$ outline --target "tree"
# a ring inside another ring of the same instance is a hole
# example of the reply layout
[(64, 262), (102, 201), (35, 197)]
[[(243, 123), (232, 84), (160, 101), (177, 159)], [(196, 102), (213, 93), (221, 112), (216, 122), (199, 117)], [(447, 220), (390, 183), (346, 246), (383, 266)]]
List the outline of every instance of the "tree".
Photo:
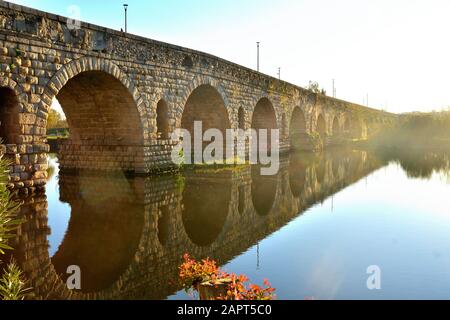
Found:
[(309, 81), (309, 83), (306, 89), (307, 89), (317, 94), (319, 94), (326, 95), (326, 91), (324, 89), (320, 88), (320, 84), (319, 86), (318, 82), (313, 81)]
[(56, 111), (52, 109), (50, 109), (47, 122), (47, 128), (56, 128), (58, 123), (61, 119), (62, 118), (60, 114)]
[(53, 109), (50, 109), (50, 110), (47, 122), (47, 129), (62, 128), (68, 128), (68, 126), (67, 122), (59, 112)]

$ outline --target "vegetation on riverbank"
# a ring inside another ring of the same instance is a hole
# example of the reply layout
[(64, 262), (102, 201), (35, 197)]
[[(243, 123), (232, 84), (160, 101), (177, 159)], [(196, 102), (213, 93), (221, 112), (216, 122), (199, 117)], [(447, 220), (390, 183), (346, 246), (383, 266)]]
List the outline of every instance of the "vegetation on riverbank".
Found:
[[(5, 250), (12, 250), (7, 241), (13, 236), (13, 232), (22, 222), (16, 218), (16, 213), (19, 208), (20, 204), (12, 199), (12, 196), (7, 188), (8, 176), (8, 162), (4, 159), (0, 157), (0, 257), (5, 254)], [(23, 273), (15, 263), (11, 262), (7, 267), (0, 266), (0, 300), (24, 300), (29, 290), (26, 287), (26, 281), (24, 280)], [(0, 259), (0, 265), (3, 263)]]

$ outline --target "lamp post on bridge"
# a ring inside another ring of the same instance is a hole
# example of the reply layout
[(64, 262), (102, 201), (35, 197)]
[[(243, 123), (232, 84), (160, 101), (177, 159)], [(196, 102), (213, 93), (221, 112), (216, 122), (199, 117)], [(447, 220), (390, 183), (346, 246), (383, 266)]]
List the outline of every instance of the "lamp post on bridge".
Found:
[(336, 90), (335, 83), (335, 79), (332, 79), (332, 87), (333, 93), (332, 91), (333, 97), (334, 98), (336, 98)]
[(125, 33), (127, 33), (127, 14), (128, 4), (123, 4), (125, 12)]
[(260, 69), (260, 42), (257, 42), (257, 70), (259, 73)]

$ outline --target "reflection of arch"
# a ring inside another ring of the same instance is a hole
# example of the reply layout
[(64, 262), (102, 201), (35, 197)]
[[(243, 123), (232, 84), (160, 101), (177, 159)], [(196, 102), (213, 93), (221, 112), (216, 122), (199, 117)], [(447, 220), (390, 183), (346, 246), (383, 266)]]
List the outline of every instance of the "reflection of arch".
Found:
[(321, 157), (319, 161), (318, 159), (318, 163), (315, 168), (317, 181), (319, 184), (323, 184), (325, 180), (326, 168), (326, 164), (324, 159), (322, 158)]
[[(228, 215), (231, 198), (231, 181), (227, 179), (223, 180), (215, 178), (207, 179), (207, 183), (205, 179), (187, 178), (186, 185), (183, 195), (183, 201), (184, 209), (182, 214), (182, 218), (185, 231), (191, 241), (196, 245), (202, 247), (206, 247), (213, 244), (222, 231)], [(217, 208), (214, 210), (211, 208)]]
[(326, 137), (326, 123), (324, 118), (322, 114), (319, 114), (318, 118), (317, 119), (317, 124), (316, 128), (317, 132), (322, 138)]
[(296, 107), (293, 112), (291, 119), (290, 126), (290, 130), (291, 146), (295, 149), (302, 149), (305, 147), (302, 145), (306, 144), (307, 131), (306, 126), (306, 120), (303, 111), (298, 107)]
[(238, 191), (239, 195), (238, 196), (238, 210), (239, 214), (243, 214), (246, 208), (245, 201), (246, 203), (245, 190), (245, 186), (239, 186)]
[(303, 193), (306, 182), (306, 166), (299, 157), (292, 156), (290, 160), (289, 171), (289, 181), (292, 195), (296, 198), (299, 198)]
[[(192, 143), (194, 140), (194, 125), (197, 120), (202, 123), (203, 134), (210, 129), (219, 129), (224, 137), (226, 137), (226, 130), (231, 128), (229, 117), (224, 101), (220, 93), (211, 85), (201, 85), (192, 92), (186, 102), (181, 122), (181, 127), (189, 131), (191, 134)], [(224, 151), (224, 157), (226, 154), (226, 144), (223, 145)], [(203, 148), (204, 149), (208, 143), (204, 143)]]
[(3, 144), (16, 144), (16, 136), (20, 134), (19, 111), (19, 103), (18, 98), (14, 90), (9, 87), (0, 87), (0, 136)]
[(158, 139), (160, 139), (165, 140), (169, 138), (169, 119), (168, 108), (167, 104), (164, 100), (160, 100), (157, 105), (156, 113), (157, 127), (157, 131), (156, 129)]
[(339, 173), (341, 159), (339, 157), (335, 157), (333, 158), (332, 159), (332, 169), (333, 177), (335, 180), (334, 182), (335, 184), (340, 177), (340, 171)]
[(260, 173), (260, 168), (254, 166), (252, 169), (252, 199), (253, 205), (257, 214), (261, 216), (266, 216), (270, 214), (273, 208), (275, 202), (277, 190), (277, 178), (272, 176), (262, 176)]
[[(62, 243), (51, 260), (57, 274), (61, 277), (62, 281), (66, 282), (68, 276), (67, 271), (68, 266), (77, 265), (82, 269), (81, 286), (81, 292), (86, 293), (98, 292), (109, 289), (119, 280), (133, 262), (141, 239), (144, 223), (144, 206), (137, 201), (132, 195), (125, 192), (110, 192), (111, 181), (100, 179), (96, 181), (89, 178), (81, 179), (77, 177), (70, 177), (66, 176), (61, 183), (62, 195), (71, 205), (71, 216), (67, 232)], [(120, 183), (128, 183), (124, 179)]]
[(169, 238), (170, 220), (170, 210), (168, 206), (162, 206), (158, 211), (158, 238), (161, 245), (165, 246), (167, 243)]

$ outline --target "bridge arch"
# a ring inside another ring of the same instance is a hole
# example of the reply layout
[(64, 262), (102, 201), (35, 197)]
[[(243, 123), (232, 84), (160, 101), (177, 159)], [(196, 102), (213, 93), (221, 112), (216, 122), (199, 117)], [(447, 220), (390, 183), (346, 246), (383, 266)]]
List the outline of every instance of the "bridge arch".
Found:
[(323, 115), (321, 114), (319, 114), (316, 121), (316, 131), (320, 136), (321, 138), (325, 138), (327, 134), (327, 128), (325, 119)]
[(0, 87), (0, 139), (2, 144), (16, 144), (16, 137), (19, 132), (20, 127), (18, 119), (19, 113), (19, 101), (17, 96), (14, 90), (9, 87)]
[(215, 90), (220, 97), (227, 112), (227, 119), (229, 123), (232, 123), (230, 116), (232, 113), (230, 110), (230, 105), (228, 97), (226, 92), (224, 88), (221, 83), (217, 80), (211, 77), (207, 76), (196, 76), (193, 80), (189, 82), (188, 86), (183, 91), (181, 95), (181, 103), (179, 107), (178, 114), (182, 115), (176, 119), (176, 123), (177, 127), (182, 127), (182, 116), (186, 111), (187, 104), (192, 95), (196, 91), (201, 87), (205, 88), (209, 87)]
[(296, 107), (293, 112), (291, 118), (289, 129), (291, 142), (291, 147), (295, 149), (303, 149), (302, 145), (306, 142), (307, 132), (307, 127), (306, 118), (304, 113), (300, 107)]
[[(256, 130), (267, 129), (267, 146), (266, 144), (267, 152), (271, 150), (272, 143), (277, 143), (271, 139), (271, 131), (278, 128), (277, 121), (277, 117), (275, 109), (272, 103), (268, 98), (264, 97), (257, 102), (253, 112), (251, 128)], [(261, 145), (259, 142), (258, 150)]]
[[(9, 78), (0, 77), (0, 139), (2, 140), (1, 144), (16, 144), (19, 142), (17, 138), (19, 134), (24, 134), (21, 129), (21, 124), (19, 120), (22, 105), (21, 96), (23, 93), (22, 87), (18, 85), (15, 81)], [(35, 115), (29, 115), (29, 117), (25, 121), (24, 125), (32, 126)]]
[(333, 119), (332, 126), (332, 135), (335, 137), (339, 136), (341, 134), (341, 130), (339, 120), (337, 116), (336, 115)]
[[(140, 173), (145, 172), (144, 147), (150, 135), (150, 124), (145, 100), (129, 79), (116, 65), (106, 60), (94, 58), (83, 58), (71, 62), (63, 66), (48, 83), (42, 96), (40, 111), (37, 115), (36, 126), (44, 126), (43, 131), (45, 130), (49, 110), (54, 99), (58, 100), (67, 118), (70, 132), (70, 138), (60, 149), (60, 160), (62, 169), (118, 170)], [(96, 157), (94, 161), (88, 157), (92, 150)]]
[[(109, 82), (114, 84), (114, 88), (118, 88), (121, 94), (125, 95), (123, 89), (127, 90), (133, 102), (132, 108), (139, 114), (140, 126), (143, 129), (142, 136), (148, 135), (149, 123), (148, 104), (146, 100), (129, 78), (117, 65), (108, 60), (100, 58), (83, 58), (72, 61), (64, 66), (55, 73), (46, 86), (43, 93), (40, 108), (42, 117), (47, 121), (49, 110), (53, 101), (60, 93), (68, 83), (76, 77), (91, 74), (103, 75), (108, 78)], [(85, 96), (94, 94), (94, 91), (84, 92)], [(110, 89), (109, 92), (102, 92), (102, 94), (112, 93), (115, 90)], [(125, 99), (130, 100), (121, 95), (121, 100)], [(119, 81), (122, 86), (117, 86)], [(80, 99), (83, 98), (80, 94)]]
[[(182, 114), (181, 123), (181, 128), (185, 129), (190, 132), (192, 141), (192, 146), (194, 146), (194, 128), (195, 122), (201, 122), (203, 134), (210, 129), (217, 129), (222, 133), (224, 140), (226, 136), (226, 130), (231, 128), (231, 124), (229, 115), (223, 95), (213, 86), (209, 84), (202, 84), (191, 92), (184, 106), (184, 110)], [(223, 145), (223, 154), (226, 158), (226, 142)], [(202, 149), (202, 152), (209, 143), (204, 141)]]

